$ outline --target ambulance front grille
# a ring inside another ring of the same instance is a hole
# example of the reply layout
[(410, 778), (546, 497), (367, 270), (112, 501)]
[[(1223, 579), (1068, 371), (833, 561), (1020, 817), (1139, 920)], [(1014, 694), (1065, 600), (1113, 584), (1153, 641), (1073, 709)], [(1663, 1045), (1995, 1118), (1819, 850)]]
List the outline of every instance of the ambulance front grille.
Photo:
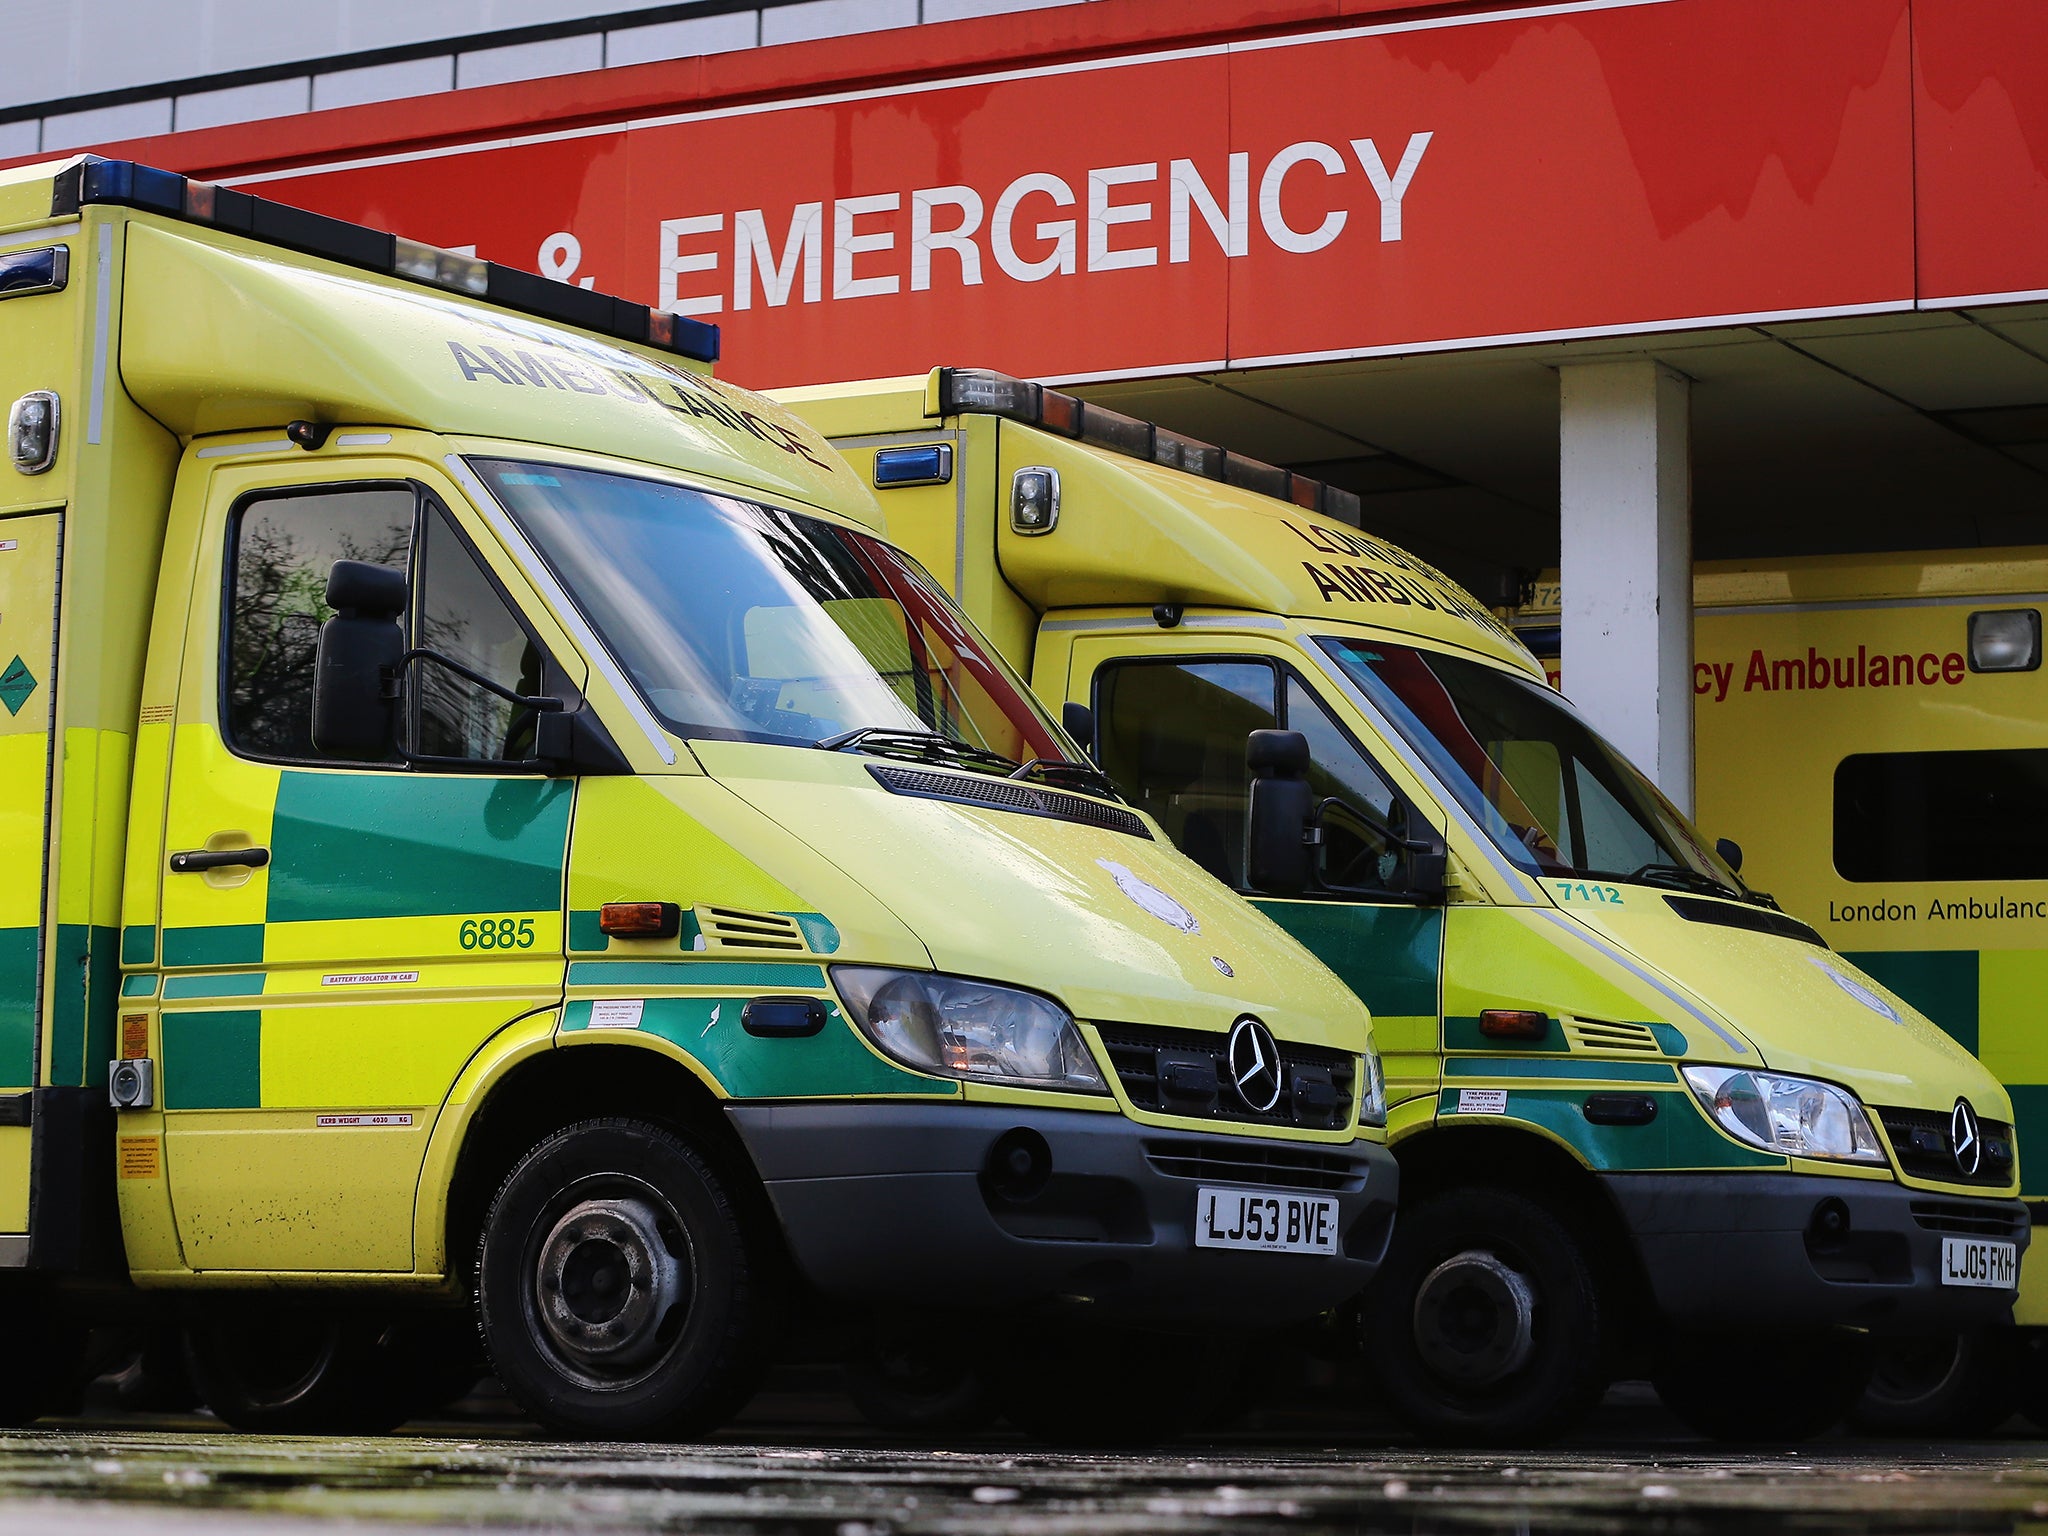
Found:
[(1109, 1023), (1096, 1026), (1121, 1084), (1134, 1107), (1172, 1115), (1316, 1129), (1341, 1129), (1353, 1124), (1356, 1058), (1346, 1052), (1278, 1040), (1283, 1080), (1277, 1102), (1265, 1112), (1252, 1110), (1230, 1086), (1226, 1034)]
[(700, 908), (700, 925), (708, 948), (732, 950), (805, 952), (809, 947), (798, 923), (787, 915), (715, 907)]
[(1662, 1048), (1653, 1030), (1641, 1023), (1611, 1022), (1567, 1018), (1563, 1024), (1568, 1043), (1575, 1050), (1597, 1053), (1608, 1052), (1647, 1053), (1662, 1054)]
[(1910, 1210), (1917, 1224), (1923, 1229), (1946, 1234), (1963, 1234), (2005, 1239), (2015, 1239), (2029, 1224), (2030, 1219), (2024, 1209), (2007, 1205), (1968, 1201), (1915, 1200), (1910, 1203)]
[(1364, 1157), (1294, 1145), (1254, 1144), (1176, 1139), (1145, 1141), (1144, 1152), (1148, 1163), (1164, 1176), (1195, 1181), (1287, 1189), (1348, 1192), (1364, 1188), (1370, 1168)]
[(1903, 1172), (1917, 1178), (1948, 1184), (2003, 1186), (2011, 1182), (2014, 1162), (2013, 1128), (2008, 1124), (1985, 1119), (1979, 1123), (1983, 1157), (1975, 1174), (1964, 1173), (1956, 1161), (1951, 1140), (1951, 1114), (1900, 1107), (1875, 1108)]

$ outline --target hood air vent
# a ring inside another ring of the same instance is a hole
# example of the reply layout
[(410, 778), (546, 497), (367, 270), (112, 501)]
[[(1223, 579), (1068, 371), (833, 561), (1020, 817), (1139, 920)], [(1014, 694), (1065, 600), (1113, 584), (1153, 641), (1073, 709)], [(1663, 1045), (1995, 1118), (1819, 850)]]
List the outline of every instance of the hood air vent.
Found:
[(867, 771), (893, 793), (991, 809), (1017, 812), (1083, 824), (1148, 840), (1152, 837), (1141, 818), (1128, 810), (1068, 794), (1043, 789), (1011, 779), (904, 769), (870, 764)]

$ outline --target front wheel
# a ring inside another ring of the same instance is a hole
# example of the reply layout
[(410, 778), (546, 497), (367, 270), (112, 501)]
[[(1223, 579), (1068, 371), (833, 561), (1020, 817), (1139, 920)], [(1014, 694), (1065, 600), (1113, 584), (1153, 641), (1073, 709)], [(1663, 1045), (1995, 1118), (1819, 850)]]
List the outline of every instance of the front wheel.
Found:
[(389, 1432), (407, 1417), (408, 1406), (400, 1389), (404, 1367), (395, 1354), (389, 1323), (379, 1318), (253, 1301), (215, 1308), (185, 1329), (184, 1356), (191, 1386), (205, 1406), (230, 1427), (249, 1433), (324, 1434), (368, 1434)]
[(1511, 1190), (1474, 1186), (1428, 1194), (1400, 1214), (1386, 1261), (1361, 1302), (1360, 1324), (1366, 1367), (1393, 1412), (1427, 1441), (1482, 1445), (1525, 1445), (1549, 1440), (1569, 1429), (1587, 1412), (1607, 1383), (1607, 1317), (1591, 1261), (1573, 1224), (1534, 1199)]
[(624, 1119), (594, 1119), (557, 1131), (525, 1155), (502, 1184), (486, 1216), (475, 1265), (478, 1324), (497, 1375), (522, 1409), (558, 1432), (613, 1438), (686, 1437), (713, 1431), (743, 1406), (759, 1377), (766, 1325), (757, 1269), (738, 1204), (723, 1178), (699, 1152), (661, 1126)]
[(1869, 1385), (1849, 1412), (1850, 1424), (1860, 1432), (1875, 1435), (1976, 1437), (1997, 1429), (2019, 1406), (2022, 1391), (2020, 1337), (2008, 1327), (1939, 1338), (1886, 1340), (1878, 1345)]
[(1663, 1402), (1687, 1427), (1708, 1438), (1737, 1443), (1790, 1443), (1812, 1438), (1839, 1422), (1863, 1393), (1872, 1376), (1873, 1353), (1867, 1337), (1828, 1333), (1775, 1338), (1741, 1334), (1684, 1335), (1667, 1340), (1651, 1379)]

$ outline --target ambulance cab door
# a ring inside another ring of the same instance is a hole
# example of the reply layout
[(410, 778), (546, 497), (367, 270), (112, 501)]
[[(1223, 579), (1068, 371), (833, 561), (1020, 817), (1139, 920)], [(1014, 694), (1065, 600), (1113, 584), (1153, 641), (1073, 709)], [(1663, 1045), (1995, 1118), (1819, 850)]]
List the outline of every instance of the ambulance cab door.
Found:
[[(1068, 696), (1094, 710), (1097, 761), (1127, 799), (1158, 820), (1183, 854), (1249, 898), (1318, 957), (1367, 1004), (1388, 1079), (1389, 1105), (1398, 1128), (1404, 1102), (1415, 1116), (1434, 1104), (1440, 1080), (1440, 984), (1444, 911), (1440, 901), (1410, 896), (1402, 837), (1424, 837), (1424, 819), (1283, 655), (1234, 650), (1197, 637), (1151, 639), (1141, 654), (1126, 637), (1085, 638), (1075, 641)], [(1311, 793), (1324, 807), (1316, 886), (1299, 897), (1277, 897), (1253, 891), (1246, 881), (1245, 855), (1249, 786), (1246, 739), (1252, 730), (1299, 730), (1311, 746)]]
[(445, 667), (411, 664), (394, 749), (352, 760), (322, 755), (310, 737), (315, 661), (334, 563), (350, 559), (388, 568), (405, 579), (404, 645), (431, 648), (519, 695), (554, 694), (573, 707), (583, 678), (573, 652), (511, 592), (519, 577), (485, 530), (450, 512), (463, 501), (415, 464), (305, 459), (214, 468), (177, 701), (161, 880), (162, 1062), (167, 1173), (185, 1262), (195, 1271), (411, 1271), (415, 1194), (432, 1123), (466, 1060), (510, 1021), (559, 1006), (564, 972), (562, 895), (574, 781), (548, 777), (535, 756), (534, 716)]
[(54, 670), (61, 513), (51, 510), (0, 518), (0, 1269), (28, 1262), (32, 1091), (41, 1078), (48, 826), (55, 686)]

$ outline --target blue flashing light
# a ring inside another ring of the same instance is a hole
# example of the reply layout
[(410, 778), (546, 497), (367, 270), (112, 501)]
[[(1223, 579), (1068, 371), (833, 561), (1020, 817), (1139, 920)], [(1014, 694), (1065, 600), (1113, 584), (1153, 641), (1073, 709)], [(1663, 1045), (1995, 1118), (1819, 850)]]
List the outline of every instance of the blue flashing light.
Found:
[(951, 444), (941, 443), (877, 449), (874, 456), (873, 483), (877, 489), (942, 484), (952, 479), (954, 450)]

